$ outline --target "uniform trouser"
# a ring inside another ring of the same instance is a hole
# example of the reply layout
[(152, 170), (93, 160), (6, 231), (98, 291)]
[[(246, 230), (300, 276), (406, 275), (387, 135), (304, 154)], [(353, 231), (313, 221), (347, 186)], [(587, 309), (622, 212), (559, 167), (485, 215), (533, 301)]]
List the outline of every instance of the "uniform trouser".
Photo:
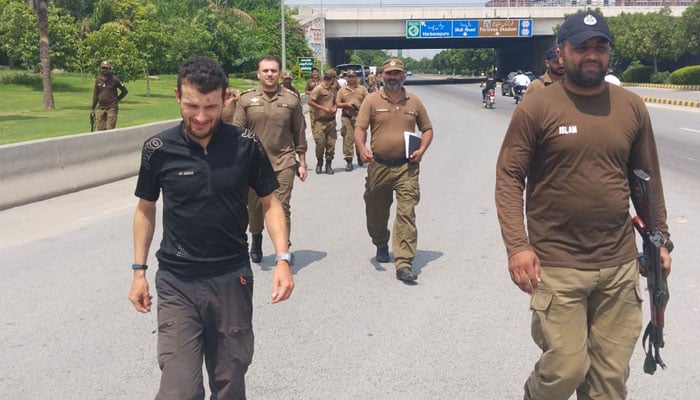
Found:
[(325, 154), (325, 160), (329, 162), (333, 160), (335, 151), (335, 144), (337, 137), (336, 124), (336, 120), (326, 121), (320, 121), (316, 119), (313, 126), (314, 127), (313, 132), (316, 147), (315, 151), (317, 160), (323, 160)]
[(415, 207), (419, 202), (420, 198), (419, 177), (419, 165), (412, 163), (391, 167), (374, 161), (369, 163), (364, 195), (368, 232), (375, 246), (387, 245), (390, 237), (390, 232), (387, 228), (394, 191), (396, 195), (396, 216), (394, 221), (392, 243), (396, 268), (411, 267), (417, 248), (417, 230), (415, 222)]
[(158, 297), (158, 362), (162, 372), (160, 386), (156, 400), (167, 400), (204, 399), (205, 394), (203, 385), (202, 362), (203, 357), (217, 400), (246, 400), (244, 375), (252, 360), (254, 344), (252, 325), (253, 276), (242, 276), (234, 270), (218, 276), (193, 277), (176, 275), (167, 270), (159, 269), (155, 280)]
[(344, 159), (348, 161), (352, 161), (354, 157), (355, 152), (354, 143), (354, 129), (355, 121), (349, 117), (344, 116), (341, 118), (342, 126), (341, 131), (341, 135), (343, 138), (343, 153)]
[(642, 327), (642, 299), (636, 259), (619, 266), (594, 270), (581, 270), (570, 268), (542, 267), (541, 274), (542, 282), (531, 298), (530, 307), (532, 311), (532, 337), (543, 353), (526, 383), (524, 400), (566, 400), (576, 391), (578, 399), (601, 399), (610, 400), (625, 399), (627, 394), (626, 382), (629, 375), (629, 362)]
[(98, 108), (95, 112), (96, 118), (96, 130), (103, 130), (114, 129), (116, 125), (118, 110), (117, 108), (103, 109)]
[[(287, 227), (287, 231), (291, 236), (291, 197), (295, 174), (295, 166), (292, 166), (276, 172), (276, 176), (280, 186), (275, 192), (277, 199), (281, 202), (284, 212)], [(262, 205), (254, 190), (249, 189), (248, 202), (249, 231), (253, 234), (261, 234), (264, 228), (264, 214)]]

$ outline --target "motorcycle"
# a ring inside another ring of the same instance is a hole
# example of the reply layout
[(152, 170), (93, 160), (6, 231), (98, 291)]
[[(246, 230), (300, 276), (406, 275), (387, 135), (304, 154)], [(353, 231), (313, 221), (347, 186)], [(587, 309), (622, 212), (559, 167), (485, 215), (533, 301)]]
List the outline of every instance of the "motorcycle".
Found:
[(483, 101), (484, 108), (489, 108), (493, 109), (494, 108), (495, 100), (495, 90), (493, 89), (489, 89)]
[(515, 86), (513, 90), (514, 94), (515, 104), (517, 104), (522, 100), (524, 93), (526, 87), (518, 85), (519, 86)]

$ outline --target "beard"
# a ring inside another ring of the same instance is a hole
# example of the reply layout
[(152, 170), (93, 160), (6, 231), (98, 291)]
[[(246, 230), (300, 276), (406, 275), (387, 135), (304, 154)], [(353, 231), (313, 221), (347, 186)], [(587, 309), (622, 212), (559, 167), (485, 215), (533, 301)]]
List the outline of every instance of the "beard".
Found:
[(386, 80), (384, 83), (385, 90), (387, 90), (391, 92), (397, 92), (401, 89), (402, 81), (397, 79), (397, 80), (392, 79), (390, 80)]
[[(567, 79), (582, 87), (594, 87), (599, 85), (604, 81), (605, 73), (608, 67), (603, 65), (601, 62), (593, 61), (588, 61), (574, 66), (566, 64), (564, 66)], [(583, 67), (588, 64), (593, 64), (598, 67), (595, 71), (589, 72), (585, 72)]]
[(191, 121), (183, 116), (183, 121), (185, 133), (190, 137), (196, 140), (202, 140), (212, 136), (214, 132), (217, 125), (215, 122), (209, 122), (206, 128), (202, 128), (201, 130), (195, 130), (193, 126)]
[(563, 76), (565, 72), (565, 68), (563, 66), (559, 66), (555, 68), (549, 67), (548, 69), (550, 73), (550, 74), (558, 76)]

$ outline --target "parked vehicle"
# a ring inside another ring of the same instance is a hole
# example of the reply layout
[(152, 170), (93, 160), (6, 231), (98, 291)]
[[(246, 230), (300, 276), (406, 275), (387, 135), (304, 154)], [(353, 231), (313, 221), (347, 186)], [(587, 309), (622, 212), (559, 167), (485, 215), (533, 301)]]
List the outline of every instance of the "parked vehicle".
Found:
[(359, 80), (359, 83), (367, 87), (368, 86), (367, 81), (367, 76), (370, 75), (370, 70), (369, 66), (358, 64), (340, 64), (335, 67), (336, 73), (339, 77), (343, 71), (354, 70), (356, 73)]
[(493, 89), (489, 89), (483, 102), (485, 108), (489, 108), (493, 109), (494, 108), (495, 100), (495, 90)]

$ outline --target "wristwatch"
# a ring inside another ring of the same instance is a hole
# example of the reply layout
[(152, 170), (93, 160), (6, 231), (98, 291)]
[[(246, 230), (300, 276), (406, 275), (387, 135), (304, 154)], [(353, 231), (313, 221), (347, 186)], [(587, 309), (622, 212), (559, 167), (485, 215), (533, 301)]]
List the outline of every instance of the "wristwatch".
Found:
[(674, 248), (674, 244), (673, 243), (670, 239), (666, 238), (664, 238), (661, 244), (661, 246), (667, 249), (670, 254), (672, 252)]
[(133, 264), (132, 265), (132, 269), (135, 270), (147, 270), (148, 268), (149, 267), (145, 264), (139, 264), (135, 263)]
[(292, 263), (292, 254), (290, 253), (283, 253), (281, 254), (277, 254), (275, 260), (276, 262), (283, 261), (287, 261), (287, 262), (290, 266)]

